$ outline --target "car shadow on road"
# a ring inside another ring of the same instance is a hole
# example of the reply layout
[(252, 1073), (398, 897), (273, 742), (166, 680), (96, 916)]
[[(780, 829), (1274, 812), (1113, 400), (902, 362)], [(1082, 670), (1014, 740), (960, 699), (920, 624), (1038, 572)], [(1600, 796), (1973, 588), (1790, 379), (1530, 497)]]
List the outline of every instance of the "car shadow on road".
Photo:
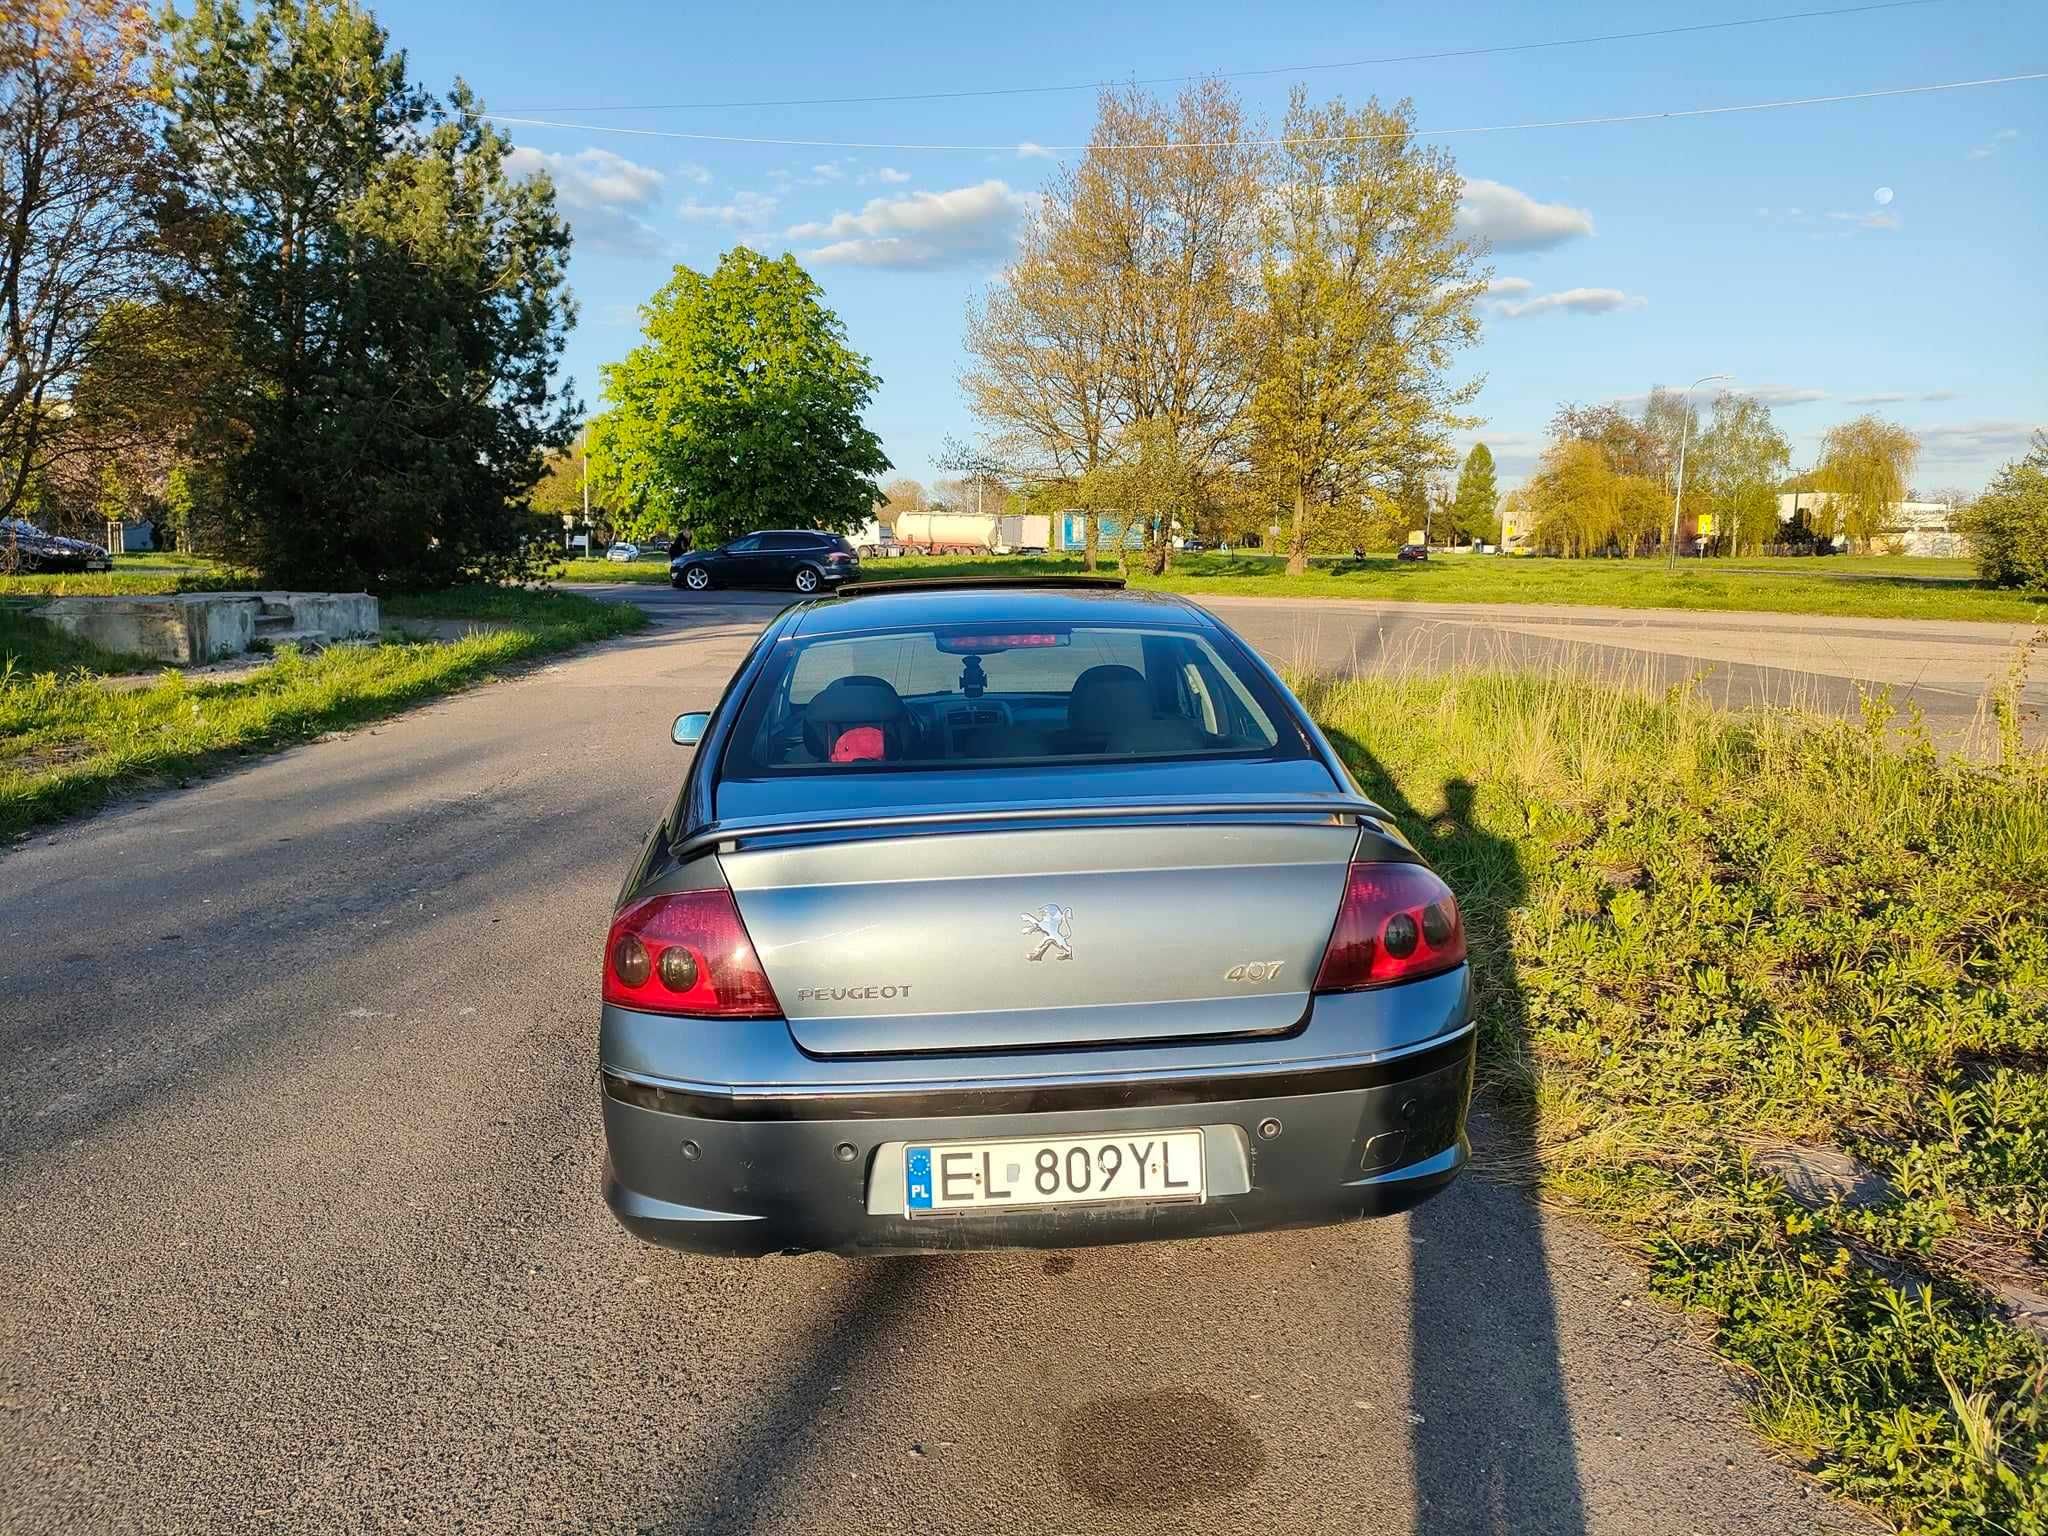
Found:
[(1555, 1299), (1539, 1213), (1530, 1199), (1495, 1175), (1532, 1169), (1536, 1159), (1534, 1111), (1521, 1102), (1504, 1102), (1498, 1091), (1521, 1067), (1528, 1027), (1527, 1002), (1517, 982), (1508, 919), (1527, 891), (1519, 854), (1511, 842), (1483, 831), (1474, 813), (1478, 789), (1462, 777), (1442, 784), (1443, 810), (1424, 814), (1375, 756), (1353, 737), (1334, 731), (1330, 737), (1367, 796), (1389, 812), (1406, 836), (1453, 887), (1465, 919), (1480, 1008), (1480, 1071), (1472, 1132), (1477, 1170), (1410, 1215), (1412, 1428), (1418, 1523), (1434, 1533), (1484, 1532), (1507, 1536), (1577, 1536), (1588, 1529), (1566, 1390)]

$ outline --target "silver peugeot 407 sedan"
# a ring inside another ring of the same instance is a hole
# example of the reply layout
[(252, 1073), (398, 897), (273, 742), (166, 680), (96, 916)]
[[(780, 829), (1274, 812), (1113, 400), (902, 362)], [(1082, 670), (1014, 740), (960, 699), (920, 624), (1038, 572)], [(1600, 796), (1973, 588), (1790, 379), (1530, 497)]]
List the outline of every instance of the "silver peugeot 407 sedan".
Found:
[(609, 1206), (632, 1232), (660, 1244), (726, 1254), (1072, 1245), (1332, 1222), (1403, 1210), (1446, 1186), (1468, 1160), (1465, 1118), (1474, 1062), (1471, 982), (1458, 904), (1348, 772), (1281, 680), (1210, 613), (1173, 598), (1080, 581), (871, 583), (790, 608), (767, 626), (711, 714), (681, 716), (673, 735), (697, 750), (679, 795), (626, 882), (604, 946), (600, 1055)]

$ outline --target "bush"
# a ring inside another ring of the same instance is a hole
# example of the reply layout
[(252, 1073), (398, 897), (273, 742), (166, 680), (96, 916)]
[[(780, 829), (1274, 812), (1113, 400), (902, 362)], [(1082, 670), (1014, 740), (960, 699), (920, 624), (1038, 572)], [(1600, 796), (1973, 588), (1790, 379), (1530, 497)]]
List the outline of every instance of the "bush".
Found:
[(2048, 592), (2048, 433), (2036, 431), (2030, 451), (2023, 459), (2007, 464), (1962, 520), (1962, 531), (1975, 553), (1981, 578), (1992, 585)]

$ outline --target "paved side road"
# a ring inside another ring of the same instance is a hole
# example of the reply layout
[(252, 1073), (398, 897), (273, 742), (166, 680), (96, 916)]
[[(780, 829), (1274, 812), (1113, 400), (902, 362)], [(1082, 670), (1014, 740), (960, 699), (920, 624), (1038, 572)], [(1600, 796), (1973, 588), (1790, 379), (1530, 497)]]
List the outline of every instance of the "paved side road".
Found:
[(667, 718), (712, 702), (760, 620), (756, 607), (730, 603), (507, 682), (21, 843), (0, 861), (0, 1531), (9, 1532), (1208, 1532), (1771, 1533), (1864, 1529), (1756, 1445), (1722, 1369), (1604, 1241), (1476, 1178), (1407, 1218), (1336, 1230), (1078, 1252), (876, 1261), (703, 1261), (637, 1245), (602, 1210), (594, 1069), (595, 951), (622, 870), (680, 775)]
[[(1939, 740), (1986, 749), (1996, 742), (1983, 717), (1987, 692), (2007, 679), (2021, 655), (2048, 630), (2029, 624), (1515, 604), (1452, 604), (1204, 595), (1193, 600), (1214, 610), (1277, 666), (1330, 673), (1429, 673), (1463, 665), (1561, 669), (1663, 688), (1692, 678), (1710, 700), (1733, 707), (1795, 707), (1853, 715), (1866, 689), (1885, 688), (1900, 709), (1917, 704)], [(665, 622), (691, 622), (705, 598), (660, 586), (589, 588), (598, 597), (639, 602)], [(2036, 742), (2048, 740), (2048, 646), (2037, 646), (2022, 697), (2025, 733)], [(710, 595), (720, 610), (770, 615), (795, 595), (721, 590)]]

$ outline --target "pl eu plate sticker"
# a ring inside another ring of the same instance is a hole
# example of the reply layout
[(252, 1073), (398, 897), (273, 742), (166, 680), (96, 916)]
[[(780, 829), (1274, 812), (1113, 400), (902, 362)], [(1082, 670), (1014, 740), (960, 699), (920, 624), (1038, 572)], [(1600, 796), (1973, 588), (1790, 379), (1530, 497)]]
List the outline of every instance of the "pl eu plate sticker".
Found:
[(906, 1155), (906, 1208), (913, 1211), (929, 1211), (933, 1209), (933, 1191), (930, 1147), (910, 1147)]

